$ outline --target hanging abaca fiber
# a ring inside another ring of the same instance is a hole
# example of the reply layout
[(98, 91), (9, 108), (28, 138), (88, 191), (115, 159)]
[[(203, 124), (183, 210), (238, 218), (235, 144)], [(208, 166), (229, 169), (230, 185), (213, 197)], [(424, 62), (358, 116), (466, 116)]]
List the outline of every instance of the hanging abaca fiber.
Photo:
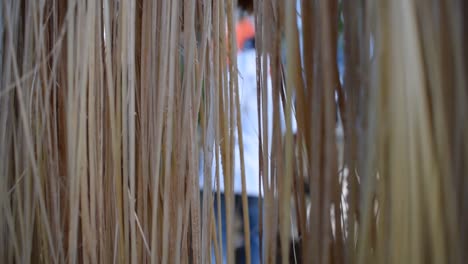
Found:
[[(240, 263), (235, 255), (234, 226), (235, 195), (233, 191), (234, 166), (239, 161), (242, 178), (242, 210), (248, 213), (245, 177), (261, 178), (260, 242), (262, 263), (468, 263), (468, 67), (468, 2), (461, 0), (306, 0), (292, 1), (267, 0), (239, 1), (253, 13), (255, 27), (257, 112), (259, 174), (254, 176), (244, 167), (241, 107), (235, 30), (238, 2), (233, 0), (1, 0), (0, 5), (0, 263), (199, 263), (222, 262), (223, 249), (227, 252), (227, 263)], [(222, 246), (214, 202), (219, 193), (221, 176), (226, 204), (226, 245)], [(250, 264), (249, 218), (243, 218), (246, 261)], [(199, 173), (215, 176), (204, 178), (204, 186), (216, 186), (213, 192), (200, 192)], [(337, 50), (343, 49), (343, 70), (339, 69)]]

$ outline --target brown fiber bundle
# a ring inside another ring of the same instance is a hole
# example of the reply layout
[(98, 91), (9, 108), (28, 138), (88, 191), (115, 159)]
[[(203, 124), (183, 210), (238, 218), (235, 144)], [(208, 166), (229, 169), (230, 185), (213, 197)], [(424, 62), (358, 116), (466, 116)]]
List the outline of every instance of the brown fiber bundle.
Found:
[[(235, 31), (236, 0), (1, 0), (0, 7), (0, 263), (210, 263), (212, 250), (219, 263), (222, 249), (215, 222), (219, 217), (212, 208), (215, 194), (201, 196), (198, 183), (200, 154), (204, 162), (203, 175), (224, 174), (227, 215), (227, 254), (229, 263), (234, 263), (234, 160), (243, 162), (241, 108), (238, 90)], [(468, 4), (461, 0), (329, 0), (299, 1), (302, 27), (298, 27), (296, 1), (253, 0), (256, 33), (258, 110), (260, 176), (263, 180), (261, 242), (263, 263), (465, 263), (468, 258), (468, 137), (468, 51)], [(336, 52), (341, 33), (344, 41), (344, 75), (340, 83)], [(244, 212), (248, 211), (245, 182), (248, 172), (241, 166), (244, 185), (242, 201)], [(273, 113), (267, 111), (267, 86), (271, 78)], [(248, 228), (244, 231), (247, 259), (250, 255)], [(266, 130), (268, 119), (274, 123), (271, 136)], [(235, 140), (239, 140), (240, 156), (235, 155)], [(205, 186), (213, 185), (210, 177), (205, 177)], [(337, 136), (337, 127), (343, 129), (343, 137)], [(244, 226), (248, 227), (248, 217), (243, 217)], [(297, 237), (290, 231), (297, 226)], [(290, 239), (298, 242), (290, 248)], [(285, 120), (285, 134), (280, 124)]]

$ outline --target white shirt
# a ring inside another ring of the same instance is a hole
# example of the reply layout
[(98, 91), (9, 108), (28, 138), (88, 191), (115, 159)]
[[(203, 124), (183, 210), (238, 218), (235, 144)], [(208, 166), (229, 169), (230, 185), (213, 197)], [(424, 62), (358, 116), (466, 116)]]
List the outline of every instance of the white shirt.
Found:
[[(256, 70), (256, 57), (255, 50), (249, 50), (237, 54), (238, 68), (238, 82), (241, 112), (244, 157), (246, 186), (246, 193), (250, 196), (259, 196), (259, 137), (257, 103)], [(234, 172), (234, 193), (241, 194), (242, 192), (241, 171), (238, 140), (236, 138), (234, 154), (235, 155)], [(268, 93), (267, 103), (268, 115), (271, 119), (272, 113), (271, 83), (268, 77), (267, 93)], [(212, 190), (216, 190), (215, 183), (215, 167), (216, 163), (213, 157), (212, 166)], [(224, 183), (222, 173), (222, 168), (220, 168), (220, 191), (224, 192)], [(271, 141), (272, 124), (271, 120), (268, 120), (268, 130), (269, 138)], [(200, 177), (199, 186), (203, 190), (203, 171), (200, 169)], [(293, 121), (293, 130), (295, 130), (296, 123)], [(271, 146), (267, 149), (271, 150)]]

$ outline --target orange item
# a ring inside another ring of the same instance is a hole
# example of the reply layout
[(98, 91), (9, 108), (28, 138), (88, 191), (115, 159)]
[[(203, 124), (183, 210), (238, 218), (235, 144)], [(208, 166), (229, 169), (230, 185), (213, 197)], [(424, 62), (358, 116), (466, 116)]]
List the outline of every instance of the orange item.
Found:
[(249, 39), (250, 39), (254, 38), (255, 34), (255, 29), (253, 24), (248, 18), (244, 18), (238, 22), (236, 26), (236, 34), (237, 46), (239, 51), (243, 49), (245, 41)]

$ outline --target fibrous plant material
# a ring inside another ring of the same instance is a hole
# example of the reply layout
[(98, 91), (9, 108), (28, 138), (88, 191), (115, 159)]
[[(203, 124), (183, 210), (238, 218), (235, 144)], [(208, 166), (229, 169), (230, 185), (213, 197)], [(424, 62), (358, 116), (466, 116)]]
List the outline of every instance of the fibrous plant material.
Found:
[[(206, 152), (221, 144), (221, 138), (229, 139), (234, 130), (236, 105), (228, 102), (220, 103), (225, 98), (234, 98), (236, 87), (227, 83), (227, 39), (233, 39), (233, 34), (225, 32), (226, 14), (224, 1), (120, 1), (108, 0), (86, 1), (2, 1), (1, 6), (1, 124), (1, 172), (0, 262), (5, 263), (41, 262), (46, 263), (82, 262), (101, 263), (165, 263), (182, 262), (204, 263), (209, 260), (214, 229), (211, 205), (201, 213), (198, 184), (198, 132), (200, 126)], [(231, 8), (229, 17), (233, 17), (235, 3), (227, 2)], [(218, 125), (225, 122), (225, 130), (220, 133)], [(231, 72), (236, 68), (231, 53)], [(222, 155), (227, 160), (234, 159), (226, 154)], [(228, 145), (222, 151), (229, 151)]]
[[(2, 0), (0, 9), (0, 263), (208, 263), (214, 257), (219, 263), (225, 249), (228, 263), (234, 263), (234, 163), (240, 159), (243, 186), (242, 199), (245, 227), (249, 226), (245, 177), (258, 177), (261, 182), (261, 250), (263, 263), (464, 263), (468, 257), (468, 182), (465, 165), (468, 161), (467, 68), (467, 25), (468, 5), (464, 1), (378, 0), (351, 1), (337, 0), (296, 1), (254, 0), (259, 146), (260, 175), (251, 175), (244, 167), (241, 108), (236, 57), (235, 25), (236, 1), (226, 0)], [(227, 245), (221, 244), (220, 209), (215, 213), (213, 200), (220, 195), (220, 177), (224, 177), (227, 223)], [(340, 37), (344, 44), (344, 71), (341, 79), (336, 56)], [(204, 186), (217, 186), (217, 191), (200, 194), (198, 178), (201, 171), (205, 176)], [(249, 262), (249, 231), (247, 227), (244, 232)], [(343, 127), (343, 140), (336, 136), (337, 127)], [(297, 227), (298, 237), (293, 236), (291, 226)], [(290, 249), (290, 239), (299, 242)], [(271, 85), (272, 100), (268, 100)]]
[[(284, 137), (275, 138), (280, 132), (273, 131), (271, 163), (266, 163), (269, 156), (266, 134), (262, 134), (261, 158), (269, 167), (263, 166), (262, 178), (272, 184), (265, 188), (263, 232), (264, 259), (267, 264), (277, 260), (277, 252), (281, 252), (281, 263), (289, 261), (288, 226), (290, 220), (289, 199), (294, 198), (301, 263), (460, 263), (466, 259), (466, 214), (465, 199), (461, 198), (466, 191), (464, 167), (467, 136), (465, 127), (466, 73), (463, 31), (465, 27), (466, 5), (460, 1), (300, 1), (300, 19), (296, 13), (296, 2), (258, 1), (255, 6), (256, 15), (259, 86), (263, 90), (270, 72), (274, 94), (274, 107), (283, 106), (286, 119), (286, 131)], [(340, 80), (336, 53), (340, 36), (344, 41), (344, 71)], [(290, 106), (297, 122), (297, 131), (293, 142), (288, 126)], [(338, 151), (340, 142), (335, 135), (335, 128), (341, 126), (344, 132), (344, 152), (341, 158)], [(278, 117), (267, 112), (265, 107), (260, 110), (263, 119), (278, 122)], [(304, 183), (310, 187), (310, 205), (303, 189)], [(293, 171), (289, 167), (293, 154), (298, 165)], [(285, 52), (277, 45), (284, 35)], [(280, 236), (279, 244), (269, 238)], [(296, 151), (292, 153), (290, 144), (294, 142)], [(296, 18), (300, 20), (302, 27), (297, 27)]]

